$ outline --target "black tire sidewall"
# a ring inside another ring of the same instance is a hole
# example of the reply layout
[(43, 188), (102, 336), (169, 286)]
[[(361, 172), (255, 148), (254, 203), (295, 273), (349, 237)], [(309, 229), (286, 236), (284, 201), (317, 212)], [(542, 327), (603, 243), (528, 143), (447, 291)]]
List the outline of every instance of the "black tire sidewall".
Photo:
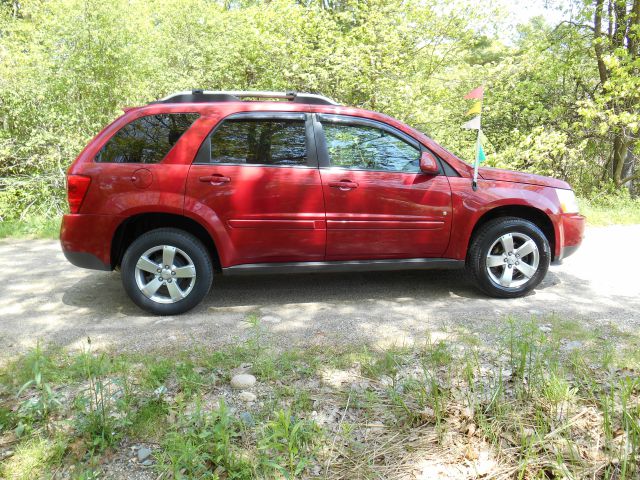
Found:
[[(150, 231), (142, 235), (130, 244), (124, 255), (121, 264), (121, 272), (122, 282), (125, 290), (133, 302), (144, 310), (157, 315), (175, 315), (183, 313), (193, 308), (200, 303), (210, 290), (213, 278), (213, 268), (211, 259), (206, 249), (198, 239), (189, 233), (176, 229), (163, 228)], [(146, 297), (138, 288), (135, 277), (135, 268), (139, 258), (146, 250), (159, 245), (171, 245), (183, 250), (193, 261), (196, 271), (196, 281), (194, 287), (187, 297), (175, 303), (167, 304), (158, 303)]]
[[(527, 220), (517, 218), (507, 217), (493, 220), (484, 225), (475, 237), (469, 253), (468, 263), (472, 274), (479, 288), (491, 296), (501, 298), (513, 298), (523, 296), (535, 288), (545, 277), (551, 261), (551, 253), (549, 243), (543, 232), (534, 224)], [(498, 238), (508, 233), (522, 233), (532, 238), (538, 247), (540, 257), (538, 269), (532, 278), (519, 288), (507, 288), (495, 283), (490, 277), (486, 268), (486, 259), (489, 249)]]

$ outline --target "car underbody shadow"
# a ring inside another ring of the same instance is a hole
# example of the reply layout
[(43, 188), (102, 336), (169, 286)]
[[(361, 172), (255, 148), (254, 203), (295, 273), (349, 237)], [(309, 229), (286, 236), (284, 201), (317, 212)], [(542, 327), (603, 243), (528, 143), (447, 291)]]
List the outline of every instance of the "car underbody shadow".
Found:
[[(477, 290), (463, 270), (413, 270), (411, 271), (340, 273), (234, 276), (215, 275), (210, 293), (195, 311), (205, 308), (272, 305), (277, 304), (301, 304), (319, 302), (340, 303), (367, 300), (425, 299), (444, 300), (451, 298), (465, 298), (474, 299), (487, 297)], [(63, 302), (67, 305), (87, 308), (107, 314), (146, 315), (129, 300), (123, 289), (118, 272), (104, 273), (95, 272), (70, 288), (63, 294)], [(550, 282), (547, 278), (541, 287)]]

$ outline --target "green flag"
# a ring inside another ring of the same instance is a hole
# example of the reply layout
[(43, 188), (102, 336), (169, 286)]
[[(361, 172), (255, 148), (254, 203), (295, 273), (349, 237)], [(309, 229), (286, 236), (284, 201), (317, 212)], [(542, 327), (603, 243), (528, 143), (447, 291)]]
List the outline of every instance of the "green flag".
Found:
[(486, 159), (486, 156), (483, 149), (482, 144), (479, 145), (478, 154), (478, 161), (479, 163), (483, 163)]

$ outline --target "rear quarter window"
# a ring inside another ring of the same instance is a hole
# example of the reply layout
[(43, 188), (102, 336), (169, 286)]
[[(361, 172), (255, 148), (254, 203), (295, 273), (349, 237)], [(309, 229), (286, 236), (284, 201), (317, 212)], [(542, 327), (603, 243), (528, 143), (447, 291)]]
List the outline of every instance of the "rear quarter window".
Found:
[(95, 162), (106, 163), (140, 163), (151, 164), (161, 162), (179, 139), (200, 115), (193, 113), (177, 113), (175, 114), (161, 114), (145, 116), (137, 119), (122, 127), (104, 146), (95, 158)]

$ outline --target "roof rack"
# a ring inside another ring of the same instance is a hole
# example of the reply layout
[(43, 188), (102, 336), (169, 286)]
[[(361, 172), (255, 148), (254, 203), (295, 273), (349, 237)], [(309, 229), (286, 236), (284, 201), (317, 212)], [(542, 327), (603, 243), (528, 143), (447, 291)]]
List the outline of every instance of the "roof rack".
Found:
[(321, 95), (306, 93), (300, 93), (292, 91), (283, 92), (261, 91), (216, 91), (192, 90), (174, 93), (152, 103), (188, 103), (211, 102), (219, 102), (242, 101), (246, 98), (275, 99), (287, 100), (296, 103), (324, 105), (339, 105), (338, 103), (327, 97)]

